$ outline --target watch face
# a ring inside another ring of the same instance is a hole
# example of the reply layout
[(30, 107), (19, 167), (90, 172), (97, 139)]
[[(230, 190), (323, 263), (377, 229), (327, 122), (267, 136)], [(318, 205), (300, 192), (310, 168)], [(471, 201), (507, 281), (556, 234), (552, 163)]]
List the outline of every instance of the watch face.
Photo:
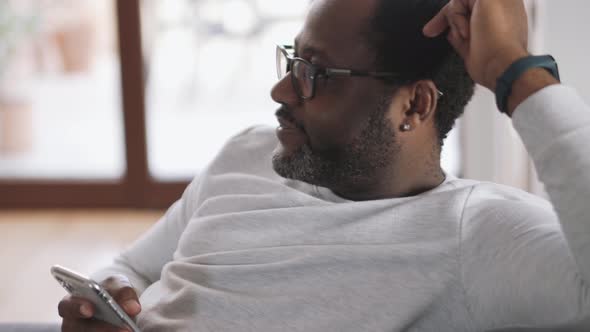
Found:
[(561, 82), (558, 65), (556, 61), (553, 56), (549, 55), (548, 56), (552, 61), (553, 68), (551, 69), (552, 73), (553, 76), (560, 82)]
[(554, 57), (550, 55), (546, 55), (542, 56), (530, 57), (533, 59), (530, 63), (528, 67), (530, 68), (533, 67), (539, 67), (547, 69), (558, 81), (560, 81), (560, 77), (557, 63)]

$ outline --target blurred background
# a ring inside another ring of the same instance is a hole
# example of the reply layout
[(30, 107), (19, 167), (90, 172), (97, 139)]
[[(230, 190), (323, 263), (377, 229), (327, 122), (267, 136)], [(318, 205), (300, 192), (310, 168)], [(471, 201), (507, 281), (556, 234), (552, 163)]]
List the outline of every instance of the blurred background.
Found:
[[(191, 178), (201, 170), (230, 136), (253, 124), (277, 125), (273, 115), (277, 106), (269, 98), (270, 89), (276, 81), (274, 51), (275, 43), (291, 43), (302, 24), (310, 0), (0, 0), (0, 272), (0, 322), (57, 322), (56, 305), (65, 292), (49, 276), (49, 266), (59, 263), (87, 274), (109, 263), (113, 256), (159, 219), (165, 208), (178, 198)], [(464, 177), (507, 184), (544, 196), (543, 188), (536, 180), (534, 169), (508, 119), (497, 113), (492, 93), (479, 89), (469, 109), (445, 145), (443, 164), (448, 172)], [(590, 66), (586, 63), (590, 50), (590, 43), (584, 32), (590, 31), (590, 24), (584, 14), (590, 12), (590, 2), (583, 0), (527, 1), (530, 16), (531, 52), (553, 54), (559, 61), (563, 82), (575, 87), (590, 103)]]

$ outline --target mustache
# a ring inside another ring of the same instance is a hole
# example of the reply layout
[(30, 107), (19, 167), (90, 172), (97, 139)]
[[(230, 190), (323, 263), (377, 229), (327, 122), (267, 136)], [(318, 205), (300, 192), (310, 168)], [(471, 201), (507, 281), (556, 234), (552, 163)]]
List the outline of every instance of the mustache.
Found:
[(275, 116), (278, 117), (283, 118), (291, 122), (295, 123), (295, 121), (294, 116), (293, 116), (291, 111), (284, 105), (283, 105), (275, 112)]
[(293, 115), (292, 111), (285, 105), (283, 105), (275, 112), (275, 116), (278, 118), (282, 118), (292, 123), (299, 129), (303, 131), (304, 131), (304, 129), (302, 125), (297, 121)]

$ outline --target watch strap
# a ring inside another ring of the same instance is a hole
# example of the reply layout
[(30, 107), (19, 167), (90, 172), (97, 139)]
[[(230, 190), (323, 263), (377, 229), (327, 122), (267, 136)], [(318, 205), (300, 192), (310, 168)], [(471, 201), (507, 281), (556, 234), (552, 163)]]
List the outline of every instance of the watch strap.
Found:
[(496, 91), (496, 100), (497, 106), (502, 113), (507, 113), (509, 96), (511, 95), (513, 83), (527, 71), (532, 68), (544, 68), (559, 81), (560, 79), (557, 64), (554, 58), (550, 55), (544, 55), (542, 56), (530, 56), (522, 58), (513, 63), (497, 80)]

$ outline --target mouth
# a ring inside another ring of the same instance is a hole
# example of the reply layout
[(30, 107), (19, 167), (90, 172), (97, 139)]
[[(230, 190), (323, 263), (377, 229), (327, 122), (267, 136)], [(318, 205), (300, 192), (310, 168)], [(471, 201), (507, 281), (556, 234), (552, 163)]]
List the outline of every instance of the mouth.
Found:
[(300, 126), (299, 126), (294, 122), (290, 120), (283, 117), (278, 117), (277, 119), (279, 123), (279, 128), (293, 130), (301, 130)]
[(284, 108), (280, 108), (276, 113), (276, 116), (279, 123), (276, 133), (279, 140), (285, 149), (290, 150), (295, 150), (307, 142), (307, 137), (304, 129), (301, 125), (297, 123), (293, 116)]
[(305, 131), (302, 125), (298, 124), (290, 112), (288, 111), (283, 107), (280, 108), (280, 109), (276, 111), (275, 115), (280, 125), (280, 128), (287, 129), (296, 129), (305, 132)]

